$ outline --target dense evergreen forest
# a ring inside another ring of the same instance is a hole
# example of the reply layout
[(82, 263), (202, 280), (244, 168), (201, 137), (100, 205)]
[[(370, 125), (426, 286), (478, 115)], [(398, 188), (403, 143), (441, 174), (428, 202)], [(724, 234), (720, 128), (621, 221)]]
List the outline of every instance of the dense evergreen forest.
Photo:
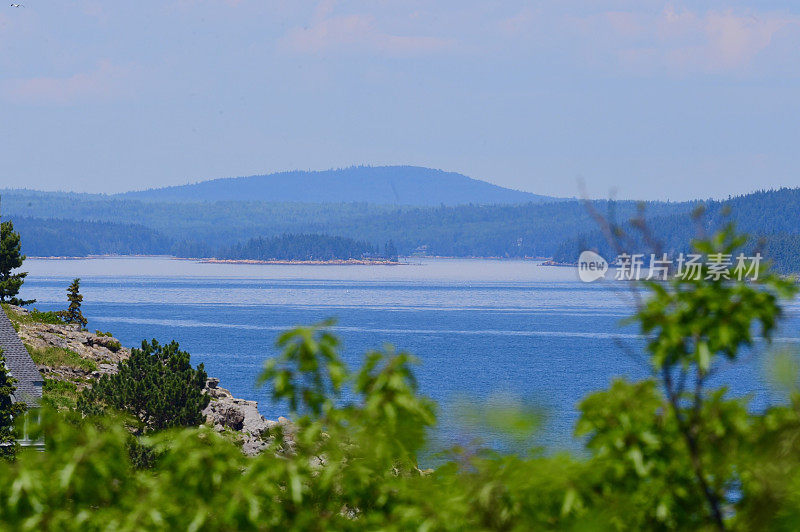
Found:
[(105, 222), (58, 219), (47, 219), (12, 216), (15, 228), (22, 236), (23, 252), (29, 256), (79, 256), (113, 254), (127, 255), (144, 254), (170, 254), (173, 246), (173, 240), (143, 225)]
[(598, 228), (565, 240), (553, 254), (554, 261), (563, 262), (574, 262), (582, 250), (591, 249), (610, 259), (622, 251), (629, 253), (639, 253), (664, 252), (673, 257), (689, 251), (692, 240), (720, 230), (728, 223), (734, 223), (739, 230), (749, 235), (749, 240), (745, 248), (750, 253), (758, 251), (764, 256), (772, 260), (776, 269), (782, 273), (800, 272), (800, 189), (784, 189), (777, 191), (763, 191), (722, 201), (703, 201), (703, 214), (696, 219), (683, 213), (654, 216), (645, 216), (645, 230), (631, 222), (629, 217), (611, 216), (613, 223), (624, 236), (612, 245), (604, 233)]
[(261, 237), (221, 250), (216, 256), (221, 259), (280, 260), (301, 260), (305, 261), (345, 259), (360, 259), (367, 255), (376, 255), (376, 250), (368, 243), (347, 238), (326, 235), (308, 234), (286, 234), (278, 236), (265, 238)]
[[(605, 256), (612, 253), (591, 211), (616, 221), (634, 237), (630, 245), (649, 252), (628, 222), (642, 210), (655, 239), (662, 243), (664, 251), (675, 252), (687, 249), (690, 241), (703, 231), (710, 232), (730, 220), (752, 237), (752, 248), (763, 239), (762, 247), (781, 271), (800, 271), (800, 188), (758, 192), (722, 201), (671, 202), (595, 201), (570, 201), (500, 205), (468, 205), (429, 207), (390, 206), (361, 203), (280, 203), (231, 201), (170, 203), (127, 200), (100, 195), (7, 191), (3, 193), (3, 211), (17, 223), (28, 255), (148, 254), (168, 254), (184, 257), (213, 257), (259, 245), (249, 240), (267, 242), (281, 235), (326, 235), (351, 239), (378, 253), (390, 239), (401, 255), (520, 257), (551, 257), (573, 263), (581, 249), (597, 249)], [(706, 211), (699, 224), (692, 220), (691, 213), (700, 204)]]
[[(543, 204), (495, 205), (469, 205), (430, 207), (398, 207), (358, 203), (323, 204), (246, 202), (180, 203), (145, 202), (112, 198), (100, 195), (45, 193), (26, 191), (8, 191), (3, 194), (3, 208), (7, 215), (41, 219), (60, 218), (66, 226), (73, 220), (141, 225), (162, 235), (170, 241), (168, 253), (178, 256), (201, 257), (212, 256), (222, 248), (254, 238), (274, 236), (289, 233), (310, 233), (336, 235), (365, 241), (376, 247), (392, 239), (400, 254), (409, 254), (420, 248), (432, 255), (449, 256), (551, 256), (565, 239), (581, 234), (595, 226), (590, 214), (581, 202), (574, 201)], [(651, 203), (649, 207), (653, 213), (690, 212), (692, 204)], [(618, 202), (614, 207), (625, 216), (632, 216), (636, 210), (635, 202)], [(90, 253), (101, 252), (102, 242), (88, 243), (93, 249)], [(608, 211), (608, 201), (594, 202), (599, 210)], [(26, 241), (37, 241), (39, 234), (26, 234)], [(76, 249), (76, 255), (86, 252)]]

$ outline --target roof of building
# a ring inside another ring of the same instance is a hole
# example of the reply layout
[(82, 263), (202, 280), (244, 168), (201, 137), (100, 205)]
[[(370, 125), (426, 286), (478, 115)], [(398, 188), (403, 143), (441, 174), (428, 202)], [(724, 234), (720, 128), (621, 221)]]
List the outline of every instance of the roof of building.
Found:
[(43, 379), (36, 365), (17, 334), (9, 318), (3, 309), (0, 313), (0, 342), (6, 362), (6, 366), (11, 374), (17, 381), (14, 394), (15, 400), (24, 402), (29, 406), (37, 406), (42, 395), (42, 387)]

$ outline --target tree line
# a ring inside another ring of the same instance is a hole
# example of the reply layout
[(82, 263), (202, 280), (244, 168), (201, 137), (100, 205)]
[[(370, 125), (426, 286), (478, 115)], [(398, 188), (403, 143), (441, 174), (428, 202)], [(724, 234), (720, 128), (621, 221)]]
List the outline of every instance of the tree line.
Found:
[(375, 247), (364, 241), (357, 241), (350, 238), (315, 234), (285, 234), (278, 236), (265, 238), (261, 237), (220, 250), (215, 256), (221, 259), (283, 260), (315, 261), (357, 259), (378, 254)]
[[(367, 243), (377, 250), (390, 239), (400, 255), (419, 253), (442, 256), (525, 257), (550, 257), (573, 262), (577, 248), (601, 248), (605, 239), (595, 228), (594, 218), (582, 201), (566, 201), (542, 204), (494, 205), (463, 205), (448, 207), (398, 207), (357, 203), (325, 204), (238, 202), (181, 203), (145, 202), (92, 196), (15, 191), (3, 194), (4, 207), (18, 222), (29, 255), (144, 254), (168, 254), (180, 257), (212, 257), (237, 245), (244, 249), (250, 239), (267, 239), (290, 234), (330, 235)], [(798, 271), (796, 257), (800, 248), (800, 188), (758, 192), (721, 201), (671, 202), (589, 201), (591, 209), (623, 223), (637, 216), (641, 204), (659, 239), (672, 249), (687, 249), (695, 230), (690, 214), (700, 204), (706, 209), (709, 233), (723, 225), (722, 212), (729, 207), (731, 219), (755, 240), (766, 238), (765, 247), (781, 271)]]

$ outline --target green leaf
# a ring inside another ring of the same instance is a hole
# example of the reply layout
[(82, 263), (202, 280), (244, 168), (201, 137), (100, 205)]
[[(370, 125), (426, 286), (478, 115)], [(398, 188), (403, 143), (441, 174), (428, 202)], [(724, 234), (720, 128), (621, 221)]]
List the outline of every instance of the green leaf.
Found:
[(698, 365), (700, 372), (706, 373), (710, 366), (711, 358), (711, 354), (708, 345), (704, 340), (698, 344), (697, 353)]

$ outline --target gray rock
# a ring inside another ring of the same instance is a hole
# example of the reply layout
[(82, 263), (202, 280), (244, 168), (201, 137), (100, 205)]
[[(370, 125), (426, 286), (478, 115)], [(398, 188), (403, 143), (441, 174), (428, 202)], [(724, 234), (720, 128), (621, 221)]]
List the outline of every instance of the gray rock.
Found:
[(269, 429), (281, 425), (287, 440), (287, 447), (290, 451), (294, 446), (292, 424), (287, 418), (281, 418), (277, 421), (268, 420), (259, 413), (257, 402), (233, 397), (229, 390), (219, 387), (219, 380), (215, 378), (209, 378), (206, 385), (206, 393), (211, 396), (211, 400), (203, 413), (206, 417), (206, 424), (221, 432), (227, 429), (232, 429), (240, 433), (242, 448), (242, 452), (248, 455), (258, 454), (268, 447), (270, 442)]
[(249, 456), (253, 456), (258, 454), (268, 447), (268, 443), (262, 440), (258, 439), (250, 438), (246, 438), (242, 445), (242, 452)]
[(64, 349), (69, 349), (69, 344), (66, 338), (57, 334), (46, 332), (41, 332), (40, 336), (44, 342), (50, 346), (52, 346)]

